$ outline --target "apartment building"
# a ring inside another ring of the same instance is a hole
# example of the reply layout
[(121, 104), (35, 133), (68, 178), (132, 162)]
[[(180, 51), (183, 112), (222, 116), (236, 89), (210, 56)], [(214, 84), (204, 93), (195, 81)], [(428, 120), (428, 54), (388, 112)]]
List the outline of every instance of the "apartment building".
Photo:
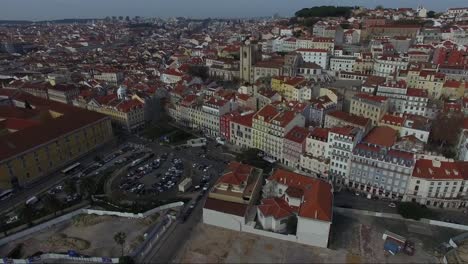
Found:
[(110, 94), (104, 96), (93, 98), (85, 105), (85, 108), (89, 110), (104, 114), (110, 117), (113, 123), (119, 126), (128, 131), (132, 131), (139, 128), (143, 126), (145, 122), (144, 109), (144, 104), (140, 101), (136, 99), (120, 99), (114, 94)]
[(252, 146), (264, 152), (269, 157), (281, 162), (284, 162), (283, 155), (283, 139), (288, 132), (294, 127), (297, 126), (304, 127), (305, 119), (302, 115), (293, 111), (285, 110), (280, 110), (272, 105), (266, 105), (254, 115), (252, 123), (252, 130), (253, 134), (252, 141)]
[(248, 112), (237, 115), (230, 119), (229, 125), (230, 131), (229, 142), (234, 145), (239, 147), (245, 149), (252, 147), (252, 121), (255, 114), (254, 112)]
[(406, 70), (408, 65), (408, 59), (397, 55), (384, 55), (378, 57), (374, 59), (374, 63), (373, 74), (377, 76), (385, 77), (389, 77), (392, 76), (397, 73), (401, 70)]
[(389, 127), (376, 127), (355, 147), (350, 158), (351, 167), (349, 177), (348, 186), (358, 191), (381, 197), (402, 200), (410, 180), (415, 160), (414, 154), (399, 150), (391, 149), (396, 141), (397, 132)]
[(312, 125), (316, 127), (323, 127), (325, 122), (325, 118), (327, 114), (337, 110), (337, 104), (331, 100), (328, 96), (324, 95), (326, 96), (321, 96), (310, 100), (309, 117), (307, 120), (309, 121), (307, 125)]
[(323, 69), (328, 69), (328, 57), (329, 55), (328, 50), (324, 49), (298, 49), (295, 51), (302, 55), (303, 62), (314, 63), (318, 65)]
[(422, 70), (424, 71), (420, 71), (417, 80), (411, 88), (414, 88), (423, 89), (427, 91), (429, 97), (433, 99), (439, 99), (442, 94), (443, 88), (445, 81), (445, 74), (437, 72), (431, 71), (426, 71)]
[(271, 86), (272, 90), (277, 92), (281, 94), (283, 98), (289, 100), (302, 102), (310, 100), (312, 96), (312, 92), (307, 80), (302, 77), (296, 77), (279, 76), (271, 78)]
[(306, 140), (305, 152), (300, 158), (300, 169), (304, 172), (315, 175), (320, 178), (327, 180), (330, 162), (330, 153), (328, 141), (329, 133), (330, 129), (324, 128), (314, 128), (309, 134)]
[(386, 97), (388, 98), (388, 111), (401, 113), (404, 112), (407, 96), (407, 84), (403, 79), (398, 81), (387, 81), (384, 83), (377, 86), (377, 90), (376, 95)]
[(124, 80), (124, 76), (123, 73), (117, 70), (113, 69), (103, 69), (105, 70), (98, 69), (98, 70), (94, 72), (93, 77), (95, 80), (102, 81), (106, 82), (113, 85), (118, 85)]
[(356, 58), (354, 57), (333, 57), (331, 58), (330, 59), (330, 63), (329, 63), (331, 72), (332, 71), (336, 73), (335, 74), (341, 71), (348, 72), (352, 72), (354, 68), (354, 64), (356, 63)]
[[(233, 101), (230, 101), (222, 99), (218, 99), (215, 97), (210, 97), (205, 101), (204, 101), (199, 111), (196, 111), (195, 115), (198, 115), (200, 125), (199, 129), (203, 131), (205, 135), (212, 137), (216, 137), (220, 136), (220, 118), (227, 113), (237, 110), (237, 103)], [(194, 118), (197, 119), (197, 117)]]
[(405, 136), (413, 136), (419, 140), (426, 143), (428, 142), (432, 123), (430, 119), (423, 116), (414, 115), (406, 114), (405, 117), (405, 121), (404, 121), (400, 131), (400, 136), (404, 137)]
[(56, 85), (48, 88), (47, 91), (49, 99), (55, 101), (67, 104), (72, 104), (73, 99), (74, 99), (79, 95), (80, 91), (78, 87), (74, 85), (60, 84)]
[(464, 161), (455, 161), (441, 157), (432, 157), (423, 155), (419, 157), (415, 164), (411, 179), (408, 185), (407, 192), (404, 200), (416, 202), (429, 207), (448, 208), (458, 209), (466, 207), (467, 203), (466, 197), (468, 189), (468, 180), (467, 167), (468, 163)]
[(329, 134), (328, 141), (330, 153), (330, 162), (329, 177), (331, 181), (338, 185), (347, 184), (349, 177), (352, 153), (354, 148), (362, 138), (363, 134), (362, 130), (355, 127), (348, 126), (344, 127), (335, 127), (330, 129)]
[(285, 135), (283, 149), (283, 154), (284, 164), (289, 167), (294, 168), (299, 168), (300, 159), (301, 155), (305, 152), (306, 144), (306, 140), (309, 134), (309, 130), (306, 128), (297, 126), (292, 129)]
[(372, 121), (372, 125), (376, 125), (380, 120), (384, 114), (388, 111), (388, 99), (383, 96), (376, 96), (364, 93), (360, 93), (353, 96), (351, 100), (350, 113), (356, 115), (368, 118)]
[(424, 116), (426, 113), (426, 111), (428, 103), (428, 95), (427, 91), (423, 89), (407, 88), (406, 101), (404, 105), (403, 112), (403, 113), (407, 114)]

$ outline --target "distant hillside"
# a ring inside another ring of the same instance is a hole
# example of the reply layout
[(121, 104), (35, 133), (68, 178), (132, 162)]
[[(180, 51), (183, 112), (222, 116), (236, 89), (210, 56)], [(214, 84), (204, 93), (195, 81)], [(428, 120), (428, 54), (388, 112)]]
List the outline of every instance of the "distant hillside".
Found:
[(33, 23), (32, 21), (22, 20), (0, 20), (0, 24), (28, 24)]
[(0, 24), (6, 25), (9, 24), (17, 24), (15, 25), (22, 24), (31, 24), (35, 23), (36, 24), (50, 23), (61, 24), (70, 24), (77, 23), (81, 24), (88, 23), (94, 21), (103, 20), (101, 19), (85, 18), (87, 19), (66, 19), (52, 20), (38, 21), (18, 20), (0, 20)]
[(337, 7), (333, 6), (314, 6), (316, 7), (308, 8), (304, 8), (296, 12), (294, 16), (302, 18), (321, 17), (338, 17), (342, 16), (346, 17), (350, 16), (351, 13), (354, 8), (353, 7), (341, 6)]

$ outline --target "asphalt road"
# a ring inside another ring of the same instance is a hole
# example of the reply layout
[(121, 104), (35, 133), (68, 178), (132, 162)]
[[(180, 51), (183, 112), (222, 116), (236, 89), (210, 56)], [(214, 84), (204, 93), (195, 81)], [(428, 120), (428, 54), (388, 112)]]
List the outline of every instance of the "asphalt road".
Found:
[(374, 200), (368, 199), (365, 197), (360, 196), (356, 196), (355, 193), (342, 190), (342, 191), (334, 194), (334, 207), (346, 207), (361, 210), (365, 210), (378, 212), (393, 213), (397, 213), (396, 208), (389, 207), (390, 202), (392, 201)]
[(176, 254), (183, 246), (192, 231), (195, 225), (201, 220), (202, 216), (202, 210), (206, 196), (198, 202), (198, 203), (193, 211), (187, 220), (183, 223), (178, 220), (172, 224), (169, 228), (160, 239), (151, 252), (142, 260), (138, 263), (170, 263), (174, 258)]
[[(0, 212), (8, 211), (20, 204), (24, 202), (28, 197), (34, 196), (46, 191), (52, 187), (61, 183), (66, 179), (71, 177), (74, 175), (65, 176), (59, 171), (48, 176), (44, 177), (38, 181), (33, 183), (29, 186), (27, 186), (20, 190), (16, 193), (10, 198), (6, 200), (0, 202)], [(94, 158), (96, 155), (100, 155), (104, 156), (114, 151), (118, 150), (118, 148), (109, 146), (102, 149), (95, 153), (87, 155), (81, 159), (77, 160), (77, 162), (80, 162), (84, 168), (94, 163)], [(111, 161), (100, 168), (101, 171), (112, 165)]]

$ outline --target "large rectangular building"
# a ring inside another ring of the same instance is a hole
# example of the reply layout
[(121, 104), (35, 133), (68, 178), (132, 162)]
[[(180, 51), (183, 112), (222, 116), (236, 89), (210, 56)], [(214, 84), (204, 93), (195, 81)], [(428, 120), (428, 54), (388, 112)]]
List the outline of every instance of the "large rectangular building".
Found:
[[(94, 150), (98, 147), (110, 141), (113, 137), (111, 122), (110, 118), (101, 114), (33, 96), (25, 93), (0, 90), (0, 96), (10, 98), (11, 105), (1, 107), (0, 114), (0, 130), (5, 130), (0, 135), (0, 188), (9, 188), (27, 185), (57, 170)], [(16, 124), (14, 129), (4, 129), (7, 123)]]

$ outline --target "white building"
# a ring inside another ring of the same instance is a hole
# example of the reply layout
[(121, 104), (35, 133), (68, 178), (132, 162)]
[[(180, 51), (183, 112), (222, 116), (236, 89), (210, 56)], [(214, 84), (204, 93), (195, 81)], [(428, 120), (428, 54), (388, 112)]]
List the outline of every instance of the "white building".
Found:
[(423, 142), (427, 143), (429, 138), (430, 133), (431, 123), (430, 119), (427, 118), (423, 116), (410, 115), (406, 115), (405, 118), (406, 118), (400, 131), (400, 136), (403, 137), (411, 135), (415, 136), (417, 139)]
[(328, 69), (328, 51), (325, 49), (299, 49), (295, 50), (302, 56), (304, 62), (308, 62), (317, 64), (318, 65), (324, 69)]
[(423, 89), (409, 88), (407, 90), (406, 103), (404, 104), (403, 113), (408, 114), (416, 115), (425, 116), (428, 102), (428, 95), (427, 91)]
[(330, 70), (335, 72), (335, 74), (341, 71), (350, 72), (354, 71), (353, 70), (354, 65), (356, 62), (356, 58), (354, 57), (332, 57), (330, 60)]
[(397, 55), (385, 55), (379, 57), (375, 59), (374, 64), (374, 75), (380, 76), (383, 77), (388, 77), (392, 76), (397, 73), (401, 70), (406, 70), (408, 65), (408, 59)]
[(263, 199), (261, 204), (257, 208), (257, 215), (260, 223), (263, 228), (276, 232), (284, 231), (288, 218), (297, 217), (297, 225), (296, 232), (297, 242), (304, 244), (321, 247), (328, 247), (330, 229), (332, 220), (333, 193), (332, 186), (324, 181), (281, 169), (277, 169), (266, 181), (263, 191)]
[(328, 141), (329, 129), (325, 128), (315, 128), (310, 134), (306, 140), (306, 144), (305, 153), (301, 155), (300, 162), (300, 167), (302, 171), (309, 173), (314, 174), (321, 178), (327, 179), (330, 161), (330, 151)]
[(205, 134), (212, 137), (216, 137), (220, 135), (220, 117), (225, 114), (233, 111), (237, 109), (237, 103), (233, 101), (230, 101), (222, 99), (218, 99), (214, 97), (211, 97), (203, 103), (200, 114), (200, 118), (201, 128)]
[(255, 113), (247, 113), (245, 114), (241, 114), (232, 118), (229, 123), (230, 135), (229, 139), (230, 143), (236, 146), (243, 148), (248, 148), (252, 147), (252, 120)]
[(466, 207), (466, 196), (468, 188), (468, 179), (467, 162), (463, 162), (450, 160), (443, 157), (437, 157), (421, 156), (416, 162), (405, 199), (408, 201), (413, 201), (430, 207), (451, 208), (462, 208)]
[(362, 131), (361, 129), (349, 126), (344, 127), (335, 127), (330, 130), (329, 135), (329, 143), (328, 141), (330, 152), (330, 164), (329, 177), (337, 184), (345, 184), (349, 177), (351, 158), (352, 152), (357, 143), (359, 142), (362, 137)]

